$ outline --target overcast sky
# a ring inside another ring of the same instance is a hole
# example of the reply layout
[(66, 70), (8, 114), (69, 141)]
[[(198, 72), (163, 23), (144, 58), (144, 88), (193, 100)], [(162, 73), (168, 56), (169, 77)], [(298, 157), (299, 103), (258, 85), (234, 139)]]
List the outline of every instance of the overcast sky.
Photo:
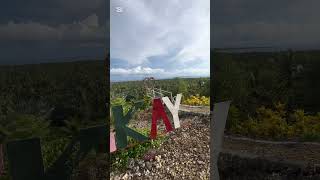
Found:
[[(210, 70), (210, 0), (115, 0), (111, 0), (111, 15), (110, 19), (111, 25), (110, 33), (111, 39), (110, 43), (111, 67), (111, 80), (115, 81), (124, 80), (142, 79), (147, 76), (153, 76), (156, 78), (168, 78), (185, 76), (200, 77), (209, 76)], [(115, 12), (117, 7), (123, 7), (123, 13)]]
[(49, 0), (51, 1), (35, 0), (22, 1), (14, 0), (6, 0), (1, 1), (0, 12), (0, 64), (25, 64), (45, 62), (52, 62), (73, 60), (86, 59), (101, 59), (105, 56), (106, 42), (106, 26), (107, 22), (106, 17), (106, 9), (107, 4), (105, 0)]
[[(118, 14), (111, 12), (112, 20), (112, 52), (111, 73), (114, 78), (125, 77), (141, 77), (155, 75), (167, 76), (186, 75), (208, 75), (208, 66), (207, 39), (211, 37), (211, 47), (230, 47), (267, 46), (299, 48), (318, 48), (320, 44), (320, 25), (319, 21), (320, 13), (320, 1), (316, 0), (215, 0), (211, 2), (211, 33), (209, 33), (209, 0), (110, 0), (111, 10), (118, 6), (124, 6), (124, 13)], [(53, 62), (76, 59), (103, 58), (105, 48), (108, 44), (106, 27), (108, 23), (106, 19), (109, 8), (106, 0), (52, 0), (48, 1), (38, 0), (21, 1), (17, 0), (2, 0), (0, 8), (0, 64), (24, 64), (44, 62)]]
[(212, 34), (212, 43), (213, 47), (235, 47), (258, 46), (271, 46), (285, 48), (320, 48), (320, 25), (319, 21), (320, 13), (319, 9), (320, 5), (320, 0), (233, 0), (214, 0), (211, 8), (213, 25), (211, 30)]

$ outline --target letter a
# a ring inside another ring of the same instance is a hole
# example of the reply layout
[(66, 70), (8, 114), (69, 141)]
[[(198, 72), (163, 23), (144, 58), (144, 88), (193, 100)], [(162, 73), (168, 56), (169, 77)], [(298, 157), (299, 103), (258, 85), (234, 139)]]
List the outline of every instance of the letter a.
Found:
[(171, 131), (173, 130), (169, 120), (165, 112), (164, 107), (161, 101), (162, 100), (158, 98), (153, 100), (153, 106), (152, 117), (152, 121), (150, 137), (151, 139), (155, 139), (157, 134), (157, 120), (161, 118), (162, 118), (163, 121), (166, 127), (167, 132)]
[(178, 113), (180, 105), (182, 94), (177, 94), (176, 98), (175, 105), (173, 105), (168, 97), (163, 97), (162, 99), (163, 101), (166, 105), (170, 111), (173, 117), (174, 123), (174, 125), (176, 129), (180, 127), (180, 123)]

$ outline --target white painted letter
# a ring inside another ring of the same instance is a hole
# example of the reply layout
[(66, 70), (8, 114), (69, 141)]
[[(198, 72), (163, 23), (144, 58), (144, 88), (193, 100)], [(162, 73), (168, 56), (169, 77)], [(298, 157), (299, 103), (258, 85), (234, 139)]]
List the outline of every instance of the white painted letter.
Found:
[(162, 99), (163, 101), (166, 105), (170, 111), (173, 117), (174, 123), (174, 125), (176, 129), (180, 127), (180, 123), (178, 113), (180, 105), (182, 94), (177, 94), (175, 102), (175, 105), (173, 105), (168, 97), (163, 97)]

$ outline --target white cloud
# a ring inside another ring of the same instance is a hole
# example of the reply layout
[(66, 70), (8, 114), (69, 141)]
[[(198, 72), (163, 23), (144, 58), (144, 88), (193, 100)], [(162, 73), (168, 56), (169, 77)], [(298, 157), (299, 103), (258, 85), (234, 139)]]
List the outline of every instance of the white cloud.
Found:
[(162, 69), (153, 69), (153, 68), (137, 66), (138, 67), (132, 68), (111, 68), (110, 73), (113, 75), (144, 75), (157, 74), (161, 73), (159, 74), (166, 72)]
[(170, 77), (189, 76), (198, 76), (196, 77), (203, 76), (209, 76), (210, 72), (210, 69), (208, 68), (187, 68), (183, 69), (167, 70), (159, 68), (154, 68), (137, 66), (133, 68), (111, 68), (110, 72), (112, 76), (113, 75), (129, 76), (136, 75), (153, 75), (159, 77)]
[[(147, 62), (151, 56), (160, 56), (167, 55), (174, 49), (179, 49), (180, 51), (166, 61), (177, 61), (183, 63), (189, 61), (198, 60), (198, 63), (204, 63), (208, 64), (210, 55), (210, 0), (161, 0), (143, 0), (131, 1), (125, 0), (121, 1), (117, 0), (111, 0), (111, 27), (110, 31), (111, 37), (111, 50), (110, 48), (111, 57), (125, 60), (130, 64), (141, 65)], [(121, 6), (125, 9), (123, 13), (115, 13), (116, 6)]]
[(174, 71), (173, 74), (177, 76), (195, 76), (200, 77), (200, 76), (204, 77), (205, 76), (209, 76), (210, 74), (210, 68), (184, 68), (186, 69), (182, 69)]
[(79, 22), (75, 22), (71, 24), (62, 24), (58, 26), (50, 26), (45, 24), (41, 24), (37, 22), (32, 22), (16, 23), (11, 21), (6, 24), (0, 25), (0, 39), (3, 40), (98, 40), (105, 37), (105, 32), (104, 27), (100, 27), (98, 23), (98, 17), (96, 14), (92, 14), (83, 20)]

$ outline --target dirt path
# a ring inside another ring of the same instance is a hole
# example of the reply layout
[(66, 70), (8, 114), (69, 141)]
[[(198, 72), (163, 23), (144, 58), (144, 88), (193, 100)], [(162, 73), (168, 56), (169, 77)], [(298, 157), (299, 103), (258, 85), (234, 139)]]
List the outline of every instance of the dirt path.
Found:
[(208, 106), (194, 106), (184, 105), (180, 105), (180, 111), (185, 112), (189, 112), (203, 114), (209, 115), (210, 113), (210, 107)]
[(270, 159), (291, 161), (294, 162), (300, 162), (306, 164), (320, 164), (320, 144), (316, 143), (289, 142), (266, 141), (262, 140), (255, 140), (247, 138), (238, 138), (225, 136), (224, 140), (223, 149), (224, 152), (235, 152), (246, 154), (252, 154), (261, 157), (265, 157)]

